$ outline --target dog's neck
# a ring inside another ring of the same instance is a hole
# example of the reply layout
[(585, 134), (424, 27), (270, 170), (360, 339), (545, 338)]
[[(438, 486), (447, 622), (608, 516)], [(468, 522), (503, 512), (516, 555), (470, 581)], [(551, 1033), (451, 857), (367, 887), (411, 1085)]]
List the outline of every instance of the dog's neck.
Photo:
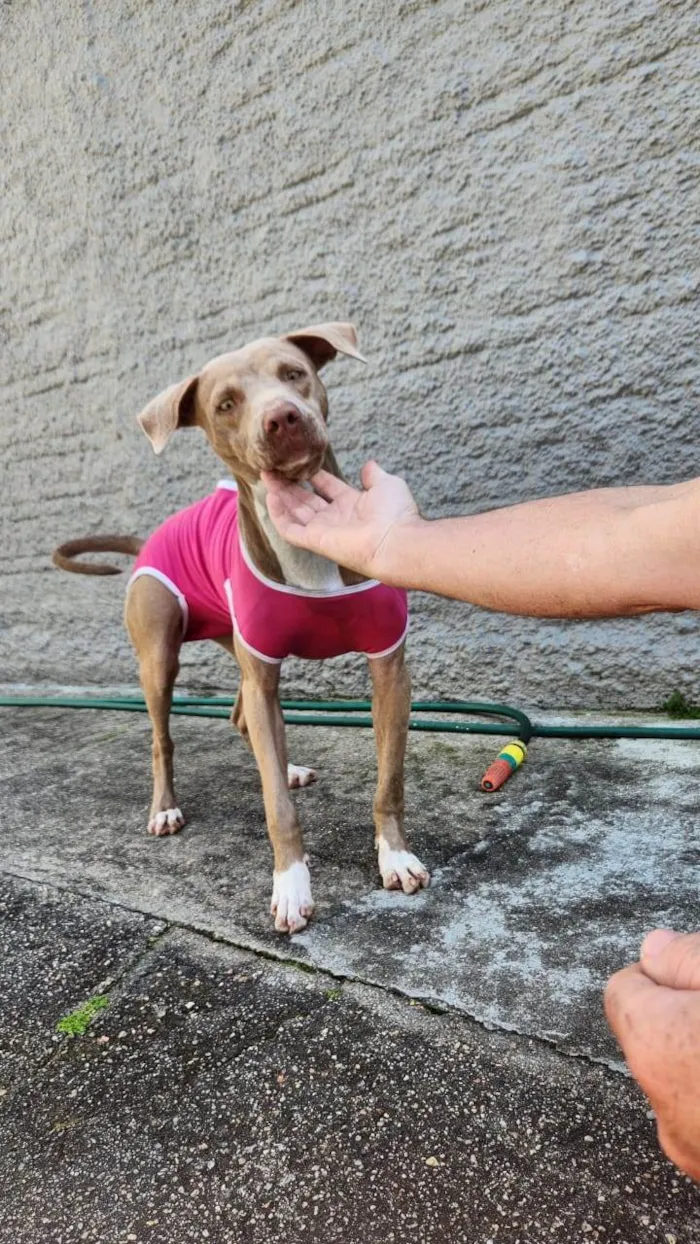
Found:
[[(259, 480), (252, 484), (238, 478), (239, 502), (239, 516), (241, 535), (247, 551), (257, 569), (264, 575), (272, 580), (305, 589), (331, 591), (362, 581), (361, 577), (314, 553), (297, 548), (286, 541), (279, 535), (269, 515), (266, 489)], [(323, 464), (324, 469), (337, 476), (342, 477), (334, 456), (329, 448)]]
[(270, 517), (267, 504), (267, 492), (262, 482), (258, 481), (252, 489), (255, 512), (261, 528), (279, 564), (284, 583), (300, 588), (331, 591), (344, 586), (337, 564), (321, 556), (294, 546), (287, 542), (277, 531)]

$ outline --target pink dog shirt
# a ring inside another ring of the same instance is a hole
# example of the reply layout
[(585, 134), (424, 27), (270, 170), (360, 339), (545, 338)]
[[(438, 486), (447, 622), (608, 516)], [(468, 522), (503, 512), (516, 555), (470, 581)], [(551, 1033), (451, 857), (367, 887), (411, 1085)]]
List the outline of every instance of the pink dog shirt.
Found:
[(222, 481), (213, 494), (170, 517), (149, 537), (137, 557), (130, 583), (143, 574), (154, 576), (176, 595), (183, 613), (183, 637), (186, 642), (230, 635), (233, 629), (247, 649), (269, 663), (280, 663), (287, 655), (320, 660), (355, 651), (375, 658), (389, 654), (402, 643), (409, 625), (406, 592), (371, 581), (330, 591), (303, 589), (270, 581), (255, 568), (240, 538), (238, 522), (238, 495), (233, 481)]

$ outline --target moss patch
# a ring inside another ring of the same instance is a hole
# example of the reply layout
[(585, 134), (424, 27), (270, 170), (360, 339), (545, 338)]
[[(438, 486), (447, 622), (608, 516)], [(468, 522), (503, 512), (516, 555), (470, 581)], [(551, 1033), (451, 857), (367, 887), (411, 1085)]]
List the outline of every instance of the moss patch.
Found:
[(90, 1025), (98, 1013), (108, 1007), (110, 1001), (106, 995), (96, 995), (88, 1000), (68, 1015), (59, 1020), (56, 1026), (58, 1032), (72, 1037), (84, 1035)]

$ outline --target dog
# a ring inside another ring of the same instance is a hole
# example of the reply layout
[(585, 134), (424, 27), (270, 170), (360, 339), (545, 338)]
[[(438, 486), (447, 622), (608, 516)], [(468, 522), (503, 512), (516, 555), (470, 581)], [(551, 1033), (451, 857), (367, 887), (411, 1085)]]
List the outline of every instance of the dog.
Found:
[(119, 573), (116, 567), (72, 561), (81, 552), (114, 551), (138, 554), (127, 592), (124, 620), (139, 662), (140, 679), (152, 725), (153, 796), (147, 830), (156, 837), (176, 833), (186, 823), (175, 796), (169, 716), (182, 641), (211, 638), (236, 656), (242, 681), (231, 719), (253, 750), (261, 778), (267, 828), (274, 856), (271, 910), (278, 932), (295, 933), (305, 927), (314, 910), (309, 872), (297, 813), (289, 791), (317, 780), (315, 770), (289, 764), (278, 691), (282, 659), (288, 655), (323, 659), (352, 650), (368, 655), (373, 690), (372, 707), (378, 762), (378, 779), (374, 801), (375, 844), (384, 888), (413, 893), (429, 884), (429, 873), (409, 849), (404, 833), (404, 758), (410, 710), (410, 681), (405, 662), (406, 593), (367, 580), (315, 554), (292, 547), (280, 537), (269, 517), (261, 471), (271, 471), (303, 483), (321, 468), (340, 476), (327, 431), (328, 399), (318, 371), (339, 354), (363, 361), (352, 324), (327, 323), (256, 341), (210, 361), (200, 371), (162, 391), (137, 418), (157, 455), (179, 427), (200, 427), (231, 475), (212, 495), (170, 518), (144, 543), (132, 537), (97, 537), (70, 541), (54, 551), (56, 566), (81, 573)]

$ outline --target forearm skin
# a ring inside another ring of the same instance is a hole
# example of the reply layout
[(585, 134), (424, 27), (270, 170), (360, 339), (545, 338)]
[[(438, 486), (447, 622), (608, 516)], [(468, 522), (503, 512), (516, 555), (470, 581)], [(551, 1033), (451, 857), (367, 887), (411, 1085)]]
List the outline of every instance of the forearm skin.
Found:
[(468, 517), (428, 521), (420, 519), (390, 531), (382, 551), (382, 576), (386, 581), (463, 600), (483, 608), (513, 614), (559, 618), (590, 618), (700, 608), (700, 479), (673, 486), (608, 489), (540, 500)]

